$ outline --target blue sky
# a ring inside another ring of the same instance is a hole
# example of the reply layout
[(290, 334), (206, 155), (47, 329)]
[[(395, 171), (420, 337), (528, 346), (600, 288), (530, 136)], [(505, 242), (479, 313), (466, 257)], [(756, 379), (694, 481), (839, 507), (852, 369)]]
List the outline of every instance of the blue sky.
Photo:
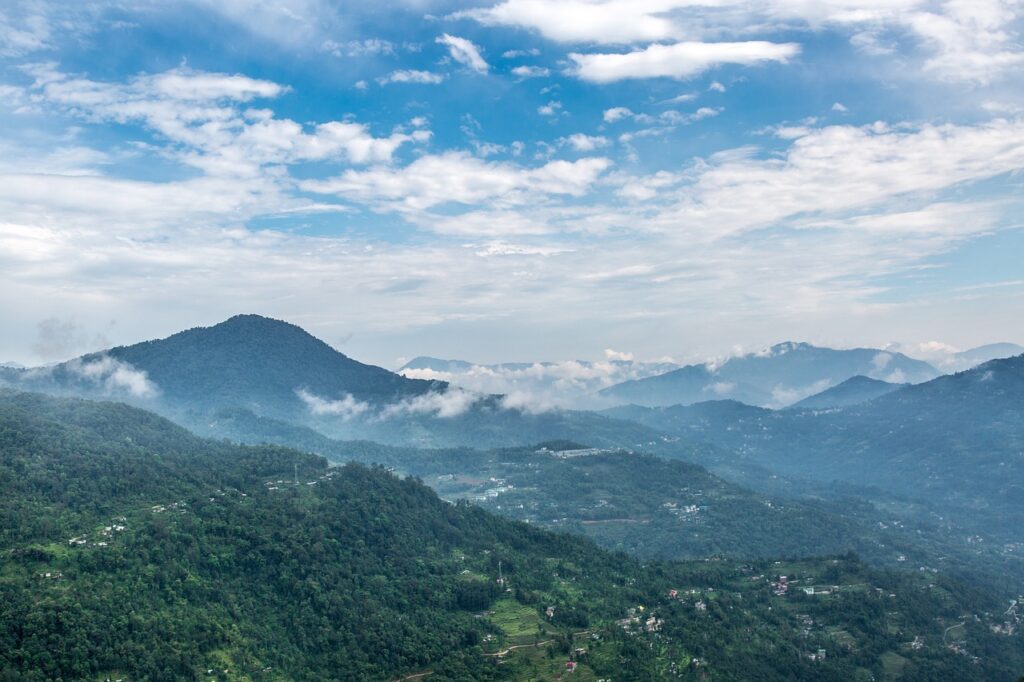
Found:
[(699, 359), (791, 339), (841, 346), (895, 344), (908, 351), (1024, 339), (1024, 192), (1024, 7), (1010, 0), (847, 0), (805, 1), (667, 0), (333, 3), (318, 0), (64, 3), (41, 0), (0, 4), (0, 313), (5, 321), (0, 358), (33, 364), (218, 321), (237, 312), (257, 312), (297, 322), (357, 358), (395, 367), (399, 358), (425, 354), (482, 361), (597, 358), (609, 347), (642, 358)]

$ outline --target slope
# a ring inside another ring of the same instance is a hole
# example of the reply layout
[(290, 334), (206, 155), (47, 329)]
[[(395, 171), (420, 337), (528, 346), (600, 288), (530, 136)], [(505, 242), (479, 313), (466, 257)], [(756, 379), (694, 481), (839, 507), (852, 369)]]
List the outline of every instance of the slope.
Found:
[(897, 384), (870, 378), (862, 375), (858, 375), (816, 394), (799, 401), (790, 407), (797, 409), (816, 409), (851, 406), (869, 401), (905, 387), (907, 384)]
[(759, 352), (731, 358), (717, 365), (691, 365), (666, 374), (613, 386), (601, 391), (600, 395), (616, 403), (655, 406), (683, 405), (718, 399), (729, 399), (760, 406), (784, 406), (859, 375), (892, 382), (914, 383), (933, 379), (941, 374), (935, 368), (922, 361), (912, 359), (902, 354), (867, 348), (840, 350), (818, 347), (805, 343), (784, 342)]
[[(0, 476), (9, 492), (0, 501), (6, 519), (22, 519), (0, 543), (0, 674), (14, 679), (206, 679), (237, 680), (390, 679), (420, 673), (437, 680), (556, 679), (564, 673), (567, 658), (578, 665), (577, 679), (651, 680), (668, 678), (851, 680), (882, 676), (887, 661), (897, 655), (907, 679), (1005, 679), (1024, 663), (1019, 640), (994, 633), (987, 612), (999, 603), (941, 577), (874, 573), (852, 558), (795, 562), (656, 564), (645, 566), (598, 549), (587, 541), (510, 522), (464, 504), (447, 505), (420, 483), (356, 465), (329, 470), (322, 459), (279, 448), (242, 447), (199, 440), (159, 418), (122, 406), (0, 393)], [(944, 634), (952, 629), (962, 655), (945, 648)], [(144, 470), (149, 486), (136, 490), (134, 472)], [(794, 589), (778, 591), (783, 570)], [(805, 655), (828, 648), (825, 661)]]

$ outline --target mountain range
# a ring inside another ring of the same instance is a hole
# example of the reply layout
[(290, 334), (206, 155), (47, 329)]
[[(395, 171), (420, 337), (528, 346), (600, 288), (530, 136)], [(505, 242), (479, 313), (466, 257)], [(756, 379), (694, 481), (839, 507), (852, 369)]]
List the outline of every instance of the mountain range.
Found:
[[(734, 478), (754, 487), (764, 487), (763, 471), (819, 485), (839, 482), (924, 503), (940, 514), (988, 533), (999, 532), (1008, 540), (1020, 541), (1019, 528), (1024, 527), (1024, 462), (1019, 454), (1024, 451), (1024, 356), (986, 362), (974, 369), (891, 391), (879, 397), (845, 407), (821, 410), (767, 410), (729, 402), (659, 408), (626, 407), (609, 410), (607, 414), (639, 422), (670, 434), (717, 445), (737, 457), (702, 461), (714, 471), (730, 471)], [(744, 464), (756, 467), (750, 476), (735, 476)], [(694, 448), (693, 453), (716, 453)]]
[(1024, 665), (1024, 645), (992, 629), (1005, 623), (1001, 601), (942, 575), (872, 570), (851, 555), (810, 560), (645, 562), (600, 550), (587, 540), (510, 521), (465, 503), (447, 504), (418, 481), (355, 464), (332, 468), (322, 458), (275, 446), (248, 447), (198, 438), (154, 414), (120, 404), (0, 391), (0, 553), (5, 558), (0, 583), (0, 673), (7, 679), (407, 680), (428, 677), (440, 681), (562, 679), (880, 680), (896, 661), (906, 679), (1008, 679)]
[(309, 426), (334, 437), (426, 446), (469, 445), (488, 447), (548, 439), (585, 437), (592, 444), (630, 447), (657, 440), (660, 435), (647, 428), (591, 413), (560, 410), (535, 410), (533, 404), (508, 397), (471, 392), (440, 381), (413, 379), (347, 357), (293, 324), (255, 315), (239, 315), (211, 327), (190, 329), (165, 338), (107, 350), (48, 367), (26, 370), (8, 368), (0, 377), (13, 387), (95, 398), (114, 398), (153, 410), (210, 436), (216, 435), (217, 414), (242, 408), (258, 416)]
[(844, 407), (863, 403), (904, 387), (910, 384), (892, 383), (859, 375), (844, 381), (821, 392), (794, 403), (791, 407), (800, 409)]
[(938, 377), (942, 373), (927, 363), (898, 353), (866, 348), (843, 350), (817, 347), (806, 343), (784, 342), (759, 352), (730, 358), (719, 364), (690, 365), (658, 376), (624, 382), (601, 390), (598, 394), (607, 401), (616, 404), (633, 404), (650, 407), (691, 404), (710, 400), (729, 399), (760, 406), (783, 407), (859, 375), (894, 383), (918, 383)]

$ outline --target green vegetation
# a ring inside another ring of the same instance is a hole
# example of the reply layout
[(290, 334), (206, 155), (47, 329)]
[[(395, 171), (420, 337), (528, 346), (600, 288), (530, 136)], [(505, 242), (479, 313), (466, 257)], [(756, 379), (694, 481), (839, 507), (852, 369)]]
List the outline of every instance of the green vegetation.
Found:
[[(436, 680), (554, 679), (570, 660), (578, 665), (575, 679), (651, 680), (656, 679), (881, 679), (895, 652), (904, 659), (902, 679), (1010, 679), (1024, 664), (1020, 637), (994, 633), (988, 626), (1003, 619), (1003, 605), (940, 576), (875, 572), (853, 557), (787, 563), (718, 561), (640, 564), (573, 536), (553, 533), (501, 518), (465, 503), (447, 504), (420, 482), (356, 464), (330, 469), (324, 459), (275, 446), (248, 447), (203, 440), (153, 415), (120, 405), (0, 392), (0, 514), (4, 529), (0, 551), (0, 679), (367, 679), (389, 680), (427, 672)], [(956, 652), (943, 643), (944, 631), (964, 621)], [(787, 594), (775, 595), (773, 585), (784, 570), (792, 585)], [(804, 595), (799, 586), (839, 586), (828, 594)], [(810, 660), (820, 647), (828, 652), (824, 661)], [(925, 645), (907, 647), (917, 636)]]

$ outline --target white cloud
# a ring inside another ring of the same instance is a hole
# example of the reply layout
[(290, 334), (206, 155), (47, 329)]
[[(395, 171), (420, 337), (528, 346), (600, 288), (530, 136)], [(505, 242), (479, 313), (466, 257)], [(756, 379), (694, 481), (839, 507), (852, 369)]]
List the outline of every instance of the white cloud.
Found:
[(707, 70), (723, 64), (751, 65), (768, 62), (786, 62), (800, 52), (800, 46), (794, 43), (781, 44), (762, 41), (723, 43), (684, 42), (669, 45), (653, 44), (644, 49), (626, 53), (584, 54), (571, 52), (568, 57), (576, 64), (569, 72), (583, 80), (598, 83), (607, 83), (628, 79), (666, 77), (681, 79), (691, 78)]
[(459, 416), (467, 412), (482, 399), (482, 395), (455, 387), (451, 387), (442, 392), (434, 391), (404, 399), (396, 403), (388, 405), (381, 410), (379, 417), (385, 420), (396, 416), (407, 415), (426, 415), (441, 418), (450, 418)]
[(264, 39), (292, 47), (322, 44), (324, 30), (340, 29), (342, 22), (337, 13), (336, 5), (328, 0), (277, 0), (270, 2), (259, 0), (191, 0), (196, 4), (204, 6), (241, 26)]
[(393, 83), (434, 84), (441, 84), (445, 79), (444, 75), (428, 71), (420, 70), (396, 70), (383, 77), (379, 78), (378, 82), (382, 85)]
[(1019, 32), (1022, 5), (1016, 0), (826, 0), (819, 2), (791, 0), (507, 0), (494, 6), (457, 12), (455, 16), (471, 18), (485, 25), (517, 27), (534, 30), (554, 41), (579, 44), (618, 45), (649, 44), (652, 48), (674, 40), (721, 40), (723, 36), (741, 37), (770, 28), (783, 30), (847, 31), (853, 44), (876, 58), (917, 51), (922, 54), (921, 71), (945, 79), (986, 83), (1013, 73), (1024, 61)]
[(395, 45), (390, 41), (379, 39), (369, 39), (348, 41), (341, 43), (328, 39), (321, 44), (321, 50), (332, 54), (337, 57), (352, 57), (386, 55), (394, 54), (396, 50)]
[(29, 92), (38, 100), (91, 120), (104, 120), (122, 124), (140, 123), (179, 147), (174, 153), (184, 163), (200, 168), (211, 176), (257, 176), (265, 165), (345, 157), (354, 163), (387, 162), (400, 145), (413, 141), (425, 141), (425, 131), (409, 134), (396, 132), (385, 138), (372, 137), (366, 125), (347, 121), (333, 121), (316, 125), (310, 130), (291, 119), (277, 119), (270, 110), (239, 107), (256, 99), (276, 98), (289, 90), (273, 82), (237, 75), (202, 72), (179, 68), (153, 75), (140, 75), (123, 84), (101, 82), (67, 76), (50, 65), (36, 65), (28, 69), (36, 80)]
[[(51, 19), (44, 11), (32, 11), (32, 3), (26, 3), (19, 17), (14, 11), (15, 6), (11, 6), (10, 10), (0, 9), (0, 57), (18, 57), (48, 47), (52, 36)], [(43, 7), (37, 7), (36, 10), (43, 10)]]
[(483, 58), (480, 53), (479, 48), (470, 41), (466, 39), (451, 35), (446, 33), (436, 39), (437, 43), (442, 44), (448, 47), (450, 55), (455, 61), (466, 66), (479, 73), (486, 73), (489, 69), (489, 65)]
[(511, 71), (512, 74), (520, 78), (531, 78), (546, 77), (550, 75), (550, 71), (548, 68), (535, 66), (516, 66)]
[(840, 102), (834, 102), (830, 110), (841, 113), (845, 113), (849, 111), (845, 105)]
[(561, 102), (557, 101), (551, 101), (546, 104), (542, 105), (537, 108), (537, 113), (544, 116), (553, 116), (559, 113), (562, 108)]
[(532, 56), (540, 56), (540, 50), (536, 48), (532, 48), (528, 49), (523, 49), (507, 50), (501, 56), (506, 59), (518, 58)]
[(86, 360), (76, 359), (68, 362), (65, 366), (70, 372), (96, 385), (113, 394), (123, 393), (140, 398), (151, 398), (159, 395), (159, 389), (149, 378), (145, 371), (138, 370), (128, 363), (104, 355), (94, 359)]
[(603, 119), (605, 122), (612, 123), (625, 118), (632, 118), (634, 114), (631, 110), (625, 107), (614, 107), (603, 111)]
[(696, 93), (684, 93), (663, 101), (662, 104), (675, 104), (686, 103), (694, 101), (700, 96)]
[(726, 87), (717, 81), (713, 81), (708, 87), (708, 91), (712, 91), (722, 93), (726, 92)]
[(400, 372), (406, 377), (447, 382), (478, 394), (500, 394), (504, 396), (501, 404), (503, 408), (535, 413), (561, 408), (591, 404), (591, 394), (602, 388), (627, 380), (647, 377), (677, 368), (671, 363), (634, 361), (632, 354), (607, 349), (604, 353), (605, 359), (597, 361), (564, 361), (490, 365), (470, 364), (466, 367), (447, 372), (425, 369), (404, 369)]
[(330, 194), (392, 210), (418, 212), (449, 203), (471, 205), (512, 206), (538, 200), (546, 195), (582, 196), (611, 163), (608, 159), (591, 157), (572, 162), (557, 160), (536, 168), (526, 168), (508, 163), (488, 162), (461, 152), (448, 152), (444, 154), (423, 156), (401, 169), (375, 168), (362, 171), (350, 170), (334, 178), (306, 181), (301, 185), (306, 191)]
[[(688, 225), (687, 234), (695, 235), (697, 225), (716, 226), (711, 232), (716, 235), (774, 225), (787, 218), (824, 212), (840, 216), (842, 212), (868, 207), (906, 194), (936, 192), (960, 183), (984, 179), (1024, 168), (1024, 121), (997, 120), (980, 126), (928, 125), (894, 128), (881, 124), (860, 127), (836, 126), (795, 131), (792, 144), (784, 156), (761, 159), (751, 158), (749, 149), (741, 150), (742, 154), (713, 157), (691, 185), (680, 190), (680, 202), (661, 216), (667, 225)], [(944, 229), (951, 222), (933, 212), (895, 219), (872, 218), (881, 230)], [(968, 219), (961, 224), (964, 231), (977, 230), (979, 222)], [(919, 220), (934, 227), (919, 226)]]
[(675, 36), (677, 28), (672, 21), (659, 13), (671, 8), (673, 3), (647, 0), (611, 0), (603, 2), (594, 2), (586, 0), (507, 0), (493, 7), (467, 10), (456, 13), (454, 17), (467, 17), (489, 26), (514, 26), (536, 30), (549, 39), (561, 42), (586, 43), (628, 43), (664, 40)]
[(323, 416), (327, 415), (338, 416), (347, 421), (355, 417), (361, 416), (369, 411), (371, 406), (366, 402), (359, 401), (349, 394), (345, 394), (341, 399), (335, 400), (324, 399), (304, 389), (297, 389), (296, 394), (304, 402), (311, 413), (317, 416)]
[(591, 136), (580, 133), (576, 133), (560, 139), (561, 144), (567, 144), (572, 147), (575, 151), (584, 152), (590, 152), (608, 145), (609, 141), (606, 137), (600, 136)]

